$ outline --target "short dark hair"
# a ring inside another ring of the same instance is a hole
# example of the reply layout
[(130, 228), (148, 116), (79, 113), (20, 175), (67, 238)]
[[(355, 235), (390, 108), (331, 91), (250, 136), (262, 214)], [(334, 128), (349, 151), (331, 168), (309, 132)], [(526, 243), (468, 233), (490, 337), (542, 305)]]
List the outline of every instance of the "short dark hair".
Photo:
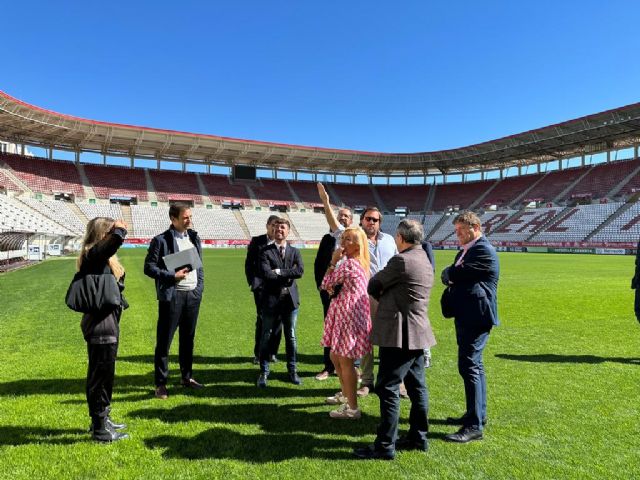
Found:
[(280, 218), (278, 215), (270, 215), (267, 220), (266, 225), (269, 225), (274, 222)]
[(282, 224), (286, 224), (289, 228), (290, 230), (291, 225), (289, 220), (281, 217), (278, 217), (276, 221), (275, 219), (275, 224), (277, 225)]
[(375, 206), (367, 206), (365, 208), (360, 215), (360, 222), (362, 222), (367, 213), (373, 211), (378, 213), (380, 218), (380, 223), (382, 223), (383, 216), (380, 210)]
[(176, 202), (176, 203), (171, 204), (169, 210), (169, 217), (178, 219), (183, 211), (192, 208), (188, 204), (180, 202)]
[(453, 220), (453, 224), (461, 223), (466, 225), (470, 227), (478, 226), (480, 228), (482, 227), (482, 223), (478, 215), (471, 211), (464, 211), (457, 215)]
[(399, 222), (396, 232), (404, 240), (402, 241), (412, 244), (420, 244), (424, 237), (424, 229), (421, 223), (416, 220), (410, 219), (404, 219)]

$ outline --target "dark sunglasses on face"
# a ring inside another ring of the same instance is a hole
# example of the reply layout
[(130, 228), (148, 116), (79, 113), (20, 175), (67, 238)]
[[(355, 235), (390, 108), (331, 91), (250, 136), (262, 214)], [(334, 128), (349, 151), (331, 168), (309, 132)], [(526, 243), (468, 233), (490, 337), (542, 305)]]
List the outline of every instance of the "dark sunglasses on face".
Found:
[(380, 221), (380, 219), (378, 218), (367, 216), (364, 219), (369, 222), (374, 223), (376, 223)]

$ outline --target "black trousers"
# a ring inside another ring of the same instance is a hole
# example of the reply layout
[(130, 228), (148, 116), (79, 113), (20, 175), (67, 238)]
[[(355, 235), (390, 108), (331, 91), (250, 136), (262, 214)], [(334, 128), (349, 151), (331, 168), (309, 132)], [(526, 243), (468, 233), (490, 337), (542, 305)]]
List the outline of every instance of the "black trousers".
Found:
[[(332, 362), (330, 358), (330, 347), (324, 347), (323, 357), (324, 365), (323, 370), (328, 372), (332, 375), (335, 371), (335, 367)], [(331, 297), (329, 295), (325, 290), (320, 290), (320, 296), (323, 308), (324, 318), (326, 318), (331, 301)]]
[(86, 397), (89, 411), (89, 415), (93, 418), (103, 418), (108, 416), (111, 403), (115, 371), (115, 364), (117, 353), (118, 343), (106, 344), (97, 344), (87, 343), (88, 357), (88, 367), (86, 385)]
[[(261, 290), (255, 290), (253, 291), (256, 310), (256, 317), (254, 341), (254, 357), (259, 358), (260, 356), (260, 346), (263, 328), (262, 327), (262, 310), (260, 304)], [(273, 333), (270, 338), (269, 349), (269, 355), (277, 355), (281, 341), (282, 333), (282, 323), (276, 325)]]
[(381, 420), (377, 430), (377, 435), (374, 445), (377, 450), (391, 452), (395, 451), (395, 443), (397, 437), (400, 408), (399, 385), (403, 380), (411, 402), (408, 437), (416, 445), (427, 443), (428, 421), (428, 392), (425, 379), (424, 356), (424, 350), (410, 350), (398, 348), (379, 347), (379, 364), (377, 380), (375, 390), (380, 399)]
[(155, 380), (155, 386), (166, 385), (169, 371), (168, 360), (170, 348), (175, 332), (179, 329), (179, 362), (182, 379), (187, 380), (191, 378), (193, 361), (194, 340), (201, 298), (196, 296), (193, 291), (180, 291), (176, 290), (171, 301), (167, 302), (159, 302), (159, 313), (154, 360)]

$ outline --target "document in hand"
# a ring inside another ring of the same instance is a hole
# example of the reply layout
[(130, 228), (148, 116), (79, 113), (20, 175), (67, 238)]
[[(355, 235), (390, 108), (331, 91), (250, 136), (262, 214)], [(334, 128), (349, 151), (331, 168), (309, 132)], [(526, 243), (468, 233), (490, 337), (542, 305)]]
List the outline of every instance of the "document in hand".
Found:
[(192, 271), (202, 267), (202, 263), (195, 247), (162, 257), (168, 271), (169, 270), (174, 272), (187, 267)]

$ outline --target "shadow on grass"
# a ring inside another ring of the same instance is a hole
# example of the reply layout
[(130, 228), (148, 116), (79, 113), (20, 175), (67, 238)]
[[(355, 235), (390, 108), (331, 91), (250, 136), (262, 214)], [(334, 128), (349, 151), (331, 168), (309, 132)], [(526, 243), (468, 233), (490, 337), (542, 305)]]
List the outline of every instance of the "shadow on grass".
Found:
[[(128, 413), (131, 417), (150, 420), (157, 419), (165, 423), (180, 423), (194, 421), (244, 425), (248, 424), (257, 425), (266, 432), (275, 433), (311, 432), (321, 434), (350, 434), (356, 436), (366, 435), (374, 432), (378, 421), (377, 417), (365, 416), (359, 421), (343, 421), (331, 419), (328, 414), (332, 407), (326, 405), (326, 410), (321, 412), (310, 412), (305, 410), (308, 406), (269, 404), (238, 403), (230, 405), (212, 405), (198, 404), (180, 405), (170, 409), (159, 408), (138, 410)], [(325, 407), (319, 401), (315, 406)]]
[(221, 428), (212, 428), (188, 439), (178, 436), (164, 435), (145, 440), (146, 447), (165, 449), (163, 457), (174, 459), (231, 459), (251, 463), (279, 462), (295, 458), (309, 458), (335, 460), (350, 460), (354, 458), (345, 448), (354, 448), (355, 444), (342, 440), (335, 440), (318, 438), (312, 435), (299, 434), (242, 434), (229, 429)]
[(610, 357), (604, 357), (592, 355), (571, 355), (549, 354), (533, 354), (525, 355), (503, 354), (496, 354), (495, 356), (502, 359), (528, 362), (547, 363), (576, 363), (597, 364), (607, 362), (613, 362), (627, 364), (633, 364), (640, 365), (640, 358)]
[[(0, 446), (12, 446), (30, 444), (34, 443), (39, 444), (47, 444), (68, 445), (88, 440), (87, 432), (82, 430), (74, 429), (56, 429), (36, 427), (16, 426), (0, 426)], [(78, 435), (83, 435), (83, 438), (78, 438)]]
[[(211, 370), (196, 372), (196, 378), (205, 384), (205, 388), (197, 390), (180, 387), (178, 378), (171, 378), (168, 387), (170, 396), (213, 398), (269, 398), (312, 397), (323, 398), (335, 391), (335, 386), (327, 386), (323, 388), (309, 388), (297, 387), (290, 384), (286, 372), (274, 372), (269, 376), (270, 383), (267, 389), (259, 389), (254, 385), (258, 375), (257, 370), (251, 369), (241, 370)], [(0, 396), (59, 395), (83, 395), (83, 400), (70, 399), (65, 400), (61, 403), (78, 404), (84, 403), (85, 385), (85, 378), (52, 378), (48, 379), (26, 379), (0, 383)], [(114, 389), (114, 402), (130, 402), (150, 400), (154, 397), (153, 375), (150, 373), (145, 375), (116, 375)], [(304, 381), (312, 382), (311, 378)]]
[[(204, 364), (209, 365), (249, 364), (253, 363), (253, 355), (224, 357), (222, 356), (214, 357), (194, 355), (193, 360), (194, 365)], [(154, 361), (154, 357), (152, 353), (147, 355), (138, 355), (118, 356), (118, 362), (143, 363), (147, 363), (153, 367)], [(324, 361), (322, 354), (306, 354), (297, 352), (297, 362), (303, 364), (322, 365)], [(178, 355), (170, 355), (169, 362), (177, 365), (178, 361)], [(278, 361), (284, 363), (285, 357), (283, 349), (278, 355)]]

